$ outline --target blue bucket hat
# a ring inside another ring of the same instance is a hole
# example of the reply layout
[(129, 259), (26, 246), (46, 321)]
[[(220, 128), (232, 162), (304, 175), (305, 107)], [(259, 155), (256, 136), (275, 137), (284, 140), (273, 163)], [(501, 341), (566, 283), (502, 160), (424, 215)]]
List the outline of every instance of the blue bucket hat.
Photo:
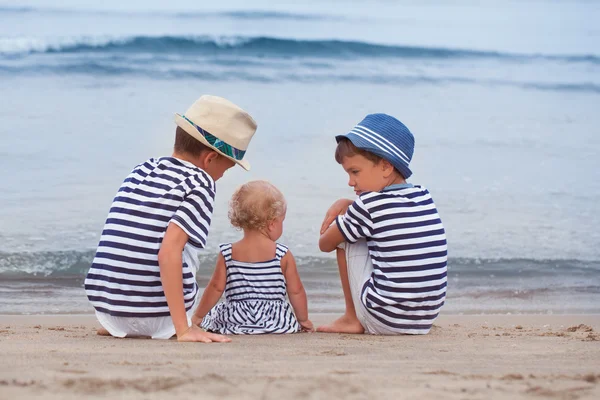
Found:
[(409, 167), (414, 151), (414, 136), (404, 124), (395, 118), (386, 114), (378, 113), (380, 114), (369, 114), (347, 134), (335, 136), (338, 143), (343, 137), (348, 139), (358, 148), (370, 152), (390, 162), (406, 179), (413, 174)]

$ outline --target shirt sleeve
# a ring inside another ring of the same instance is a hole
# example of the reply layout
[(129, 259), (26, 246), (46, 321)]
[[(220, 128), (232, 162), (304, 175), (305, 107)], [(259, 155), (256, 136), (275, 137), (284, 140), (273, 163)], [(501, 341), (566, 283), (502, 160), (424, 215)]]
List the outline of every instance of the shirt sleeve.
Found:
[(351, 204), (345, 214), (337, 217), (336, 222), (338, 228), (347, 242), (354, 243), (359, 239), (372, 236), (373, 223), (367, 208), (360, 197)]
[(215, 192), (209, 188), (205, 187), (197, 187), (188, 193), (173, 216), (170, 222), (177, 224), (180, 228), (184, 230), (189, 238), (187, 242), (197, 248), (205, 248), (213, 211)]

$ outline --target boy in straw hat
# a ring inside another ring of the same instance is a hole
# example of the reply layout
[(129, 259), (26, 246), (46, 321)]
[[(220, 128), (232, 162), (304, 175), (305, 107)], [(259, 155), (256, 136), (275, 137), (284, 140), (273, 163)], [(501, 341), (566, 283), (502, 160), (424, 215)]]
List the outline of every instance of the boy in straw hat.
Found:
[(409, 166), (414, 150), (414, 137), (407, 127), (395, 118), (385, 114), (371, 114), (366, 117), (346, 135), (337, 136), (336, 161), (342, 165), (349, 177), (348, 184), (352, 186), (357, 196), (355, 200), (340, 199), (330, 207), (323, 222), (319, 244), (321, 250), (327, 252), (337, 249), (337, 257), (346, 306), (345, 314), (329, 325), (318, 327), (318, 331), (381, 334), (427, 334), (444, 303), (446, 293), (447, 249), (445, 232), (434, 203), (427, 189), (405, 182), (413, 174)]
[(120, 187), (110, 209), (92, 265), (85, 280), (85, 290), (100, 323), (106, 329), (98, 332), (118, 337), (141, 336), (167, 340), (176, 334), (179, 341), (219, 342), (231, 341), (224, 336), (208, 333), (190, 323), (197, 300), (198, 288), (195, 277), (198, 261), (197, 251), (205, 246), (210, 226), (216, 188), (215, 183), (230, 168), (237, 164), (247, 170), (251, 167), (244, 156), (257, 127), (255, 121), (242, 109), (225, 99), (213, 96), (202, 96), (182, 115), (176, 114), (175, 119), (177, 126), (172, 157), (152, 158), (135, 167)]

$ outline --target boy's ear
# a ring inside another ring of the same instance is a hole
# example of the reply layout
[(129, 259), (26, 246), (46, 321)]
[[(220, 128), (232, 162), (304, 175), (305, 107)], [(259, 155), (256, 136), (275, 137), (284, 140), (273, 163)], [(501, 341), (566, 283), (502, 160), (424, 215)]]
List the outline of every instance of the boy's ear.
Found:
[(395, 169), (393, 165), (388, 161), (384, 159), (383, 159), (381, 160), (380, 161), (380, 165), (382, 169), (385, 178), (386, 177), (387, 178), (388, 177), (393, 173)]
[(199, 156), (200, 162), (202, 168), (205, 168), (219, 157), (219, 154), (214, 151), (210, 150), (212, 151), (206, 151), (202, 152)]
[(220, 157), (221, 156), (217, 153), (213, 151), (208, 151), (206, 157), (207, 163), (210, 163), (214, 161)]

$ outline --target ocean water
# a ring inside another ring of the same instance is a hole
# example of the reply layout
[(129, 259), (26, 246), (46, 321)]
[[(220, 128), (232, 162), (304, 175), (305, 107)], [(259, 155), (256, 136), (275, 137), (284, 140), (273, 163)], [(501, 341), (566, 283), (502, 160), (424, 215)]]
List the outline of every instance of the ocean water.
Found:
[(327, 207), (337, 198), (353, 196), (344, 172), (333, 160), (334, 135), (348, 130), (370, 112), (387, 112), (402, 120), (416, 135), (412, 182), (430, 188), (446, 227), (449, 245), (449, 288), (444, 313), (600, 313), (600, 112), (600, 2), (543, 0), (483, 2), (336, 1), (256, 2), (226, 1), (210, 4), (188, 1), (106, 1), (88, 6), (75, 1), (22, 1), (0, 3), (0, 313), (92, 313), (81, 287), (113, 196), (132, 166), (152, 156), (170, 155), (174, 133), (173, 112), (182, 112), (201, 94), (221, 95), (248, 109), (260, 126), (247, 154), (253, 171), (231, 170), (218, 183), (217, 205), (199, 279), (202, 285), (209, 279), (218, 243), (236, 240), (241, 234), (227, 225), (227, 201), (236, 186), (249, 179), (268, 179), (282, 189), (289, 203), (283, 241), (296, 256), (312, 312), (340, 312), (344, 305), (334, 258), (317, 250), (318, 229)]

